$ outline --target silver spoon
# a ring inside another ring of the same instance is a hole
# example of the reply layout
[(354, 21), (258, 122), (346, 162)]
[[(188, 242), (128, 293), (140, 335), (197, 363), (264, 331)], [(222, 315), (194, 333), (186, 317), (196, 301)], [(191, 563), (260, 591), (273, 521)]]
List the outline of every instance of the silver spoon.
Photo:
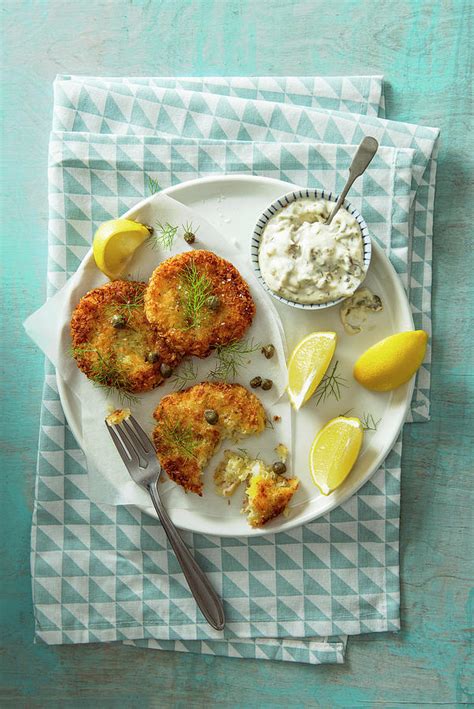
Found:
[(362, 175), (372, 160), (379, 146), (377, 140), (372, 137), (365, 137), (361, 142), (351, 163), (349, 170), (349, 177), (340, 195), (332, 212), (324, 224), (329, 225), (340, 208), (343, 204), (346, 196), (349, 190), (356, 179)]

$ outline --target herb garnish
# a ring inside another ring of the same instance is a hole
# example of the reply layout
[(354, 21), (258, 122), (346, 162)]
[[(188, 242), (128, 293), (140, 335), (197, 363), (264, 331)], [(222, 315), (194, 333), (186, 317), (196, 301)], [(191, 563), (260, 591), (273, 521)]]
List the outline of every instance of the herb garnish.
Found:
[(190, 384), (196, 380), (197, 374), (197, 370), (191, 360), (181, 365), (176, 372), (174, 378), (170, 381), (178, 391), (180, 391), (187, 387)]
[(363, 429), (367, 431), (377, 431), (378, 425), (382, 419), (375, 420), (374, 416), (372, 414), (364, 412), (362, 418), (361, 416), (361, 421)]
[(230, 379), (235, 379), (238, 374), (240, 369), (248, 363), (248, 356), (262, 347), (260, 343), (254, 344), (253, 339), (249, 340), (245, 340), (235, 341), (228, 344), (217, 347), (216, 352), (217, 360), (215, 368), (208, 374), (209, 378), (227, 381)]
[(157, 180), (156, 179), (149, 176), (147, 176), (147, 183), (148, 189), (151, 195), (155, 194), (161, 190), (161, 188)]
[(186, 324), (185, 330), (200, 326), (203, 318), (206, 313), (204, 311), (212, 294), (212, 283), (206, 274), (199, 272), (194, 261), (192, 261), (185, 266), (181, 277), (182, 291), (182, 302)]
[(163, 418), (161, 421), (160, 433), (168, 444), (180, 450), (188, 458), (195, 458), (194, 452), (198, 442), (194, 436), (191, 427), (184, 425), (177, 421), (173, 423), (168, 418)]
[(179, 226), (174, 226), (168, 223), (163, 224), (160, 222), (156, 222), (153, 231), (146, 241), (155, 249), (161, 246), (166, 249), (170, 249), (172, 246), (178, 230)]
[(339, 413), (339, 417), (347, 417), (353, 410), (352, 408), (348, 410), (347, 411), (340, 414)]
[(272, 420), (266, 416), (265, 421), (265, 428), (270, 430), (274, 430), (274, 424)]
[(110, 304), (107, 308), (109, 312), (123, 312), (128, 320), (136, 309), (143, 309), (144, 305), (144, 298), (145, 288), (136, 292), (130, 298), (122, 294), (120, 300)]
[(246, 458), (250, 458), (250, 456), (248, 450), (244, 448), (236, 448), (236, 449), (242, 457)]
[(127, 391), (128, 379), (112, 360), (105, 357), (94, 347), (87, 345), (73, 347), (71, 353), (73, 357), (80, 358), (94, 352), (97, 356), (96, 361), (91, 363), (91, 367), (89, 377), (95, 387), (105, 390), (108, 393), (115, 391), (119, 399), (122, 404), (126, 402), (131, 404), (139, 402), (138, 397)]
[(331, 372), (326, 374), (317, 388), (315, 392), (316, 406), (325, 401), (332, 396), (334, 396), (338, 402), (341, 397), (341, 387), (346, 388), (348, 387), (347, 380), (343, 377), (337, 374), (337, 369), (340, 361), (336, 361)]

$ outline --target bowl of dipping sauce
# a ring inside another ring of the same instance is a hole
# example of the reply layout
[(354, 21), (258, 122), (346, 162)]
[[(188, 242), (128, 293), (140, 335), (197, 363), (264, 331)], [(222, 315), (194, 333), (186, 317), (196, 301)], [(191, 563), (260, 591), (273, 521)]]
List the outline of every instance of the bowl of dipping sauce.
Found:
[(352, 295), (364, 280), (370, 263), (372, 247), (368, 227), (361, 214), (346, 201), (329, 225), (324, 224), (334, 207), (338, 195), (318, 189), (300, 189), (284, 195), (271, 204), (260, 216), (254, 229), (251, 244), (251, 260), (257, 277), (262, 285), (274, 298), (292, 307), (316, 310), (336, 305)]

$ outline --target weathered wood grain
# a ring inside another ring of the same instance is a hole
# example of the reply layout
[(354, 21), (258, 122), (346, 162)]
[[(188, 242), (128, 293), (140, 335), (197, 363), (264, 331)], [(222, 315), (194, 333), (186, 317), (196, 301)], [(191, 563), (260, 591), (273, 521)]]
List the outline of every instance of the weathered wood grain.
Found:
[[(0, 357), (5, 368), (2, 403), (3, 463), (1, 470), (2, 654), (1, 705), (20, 707), (135, 707), (272, 706), (369, 707), (454, 706), (471, 702), (468, 631), (473, 619), (468, 597), (472, 576), (472, 429), (472, 311), (472, 145), (469, 141), (471, 2), (467, 0), (335, 0), (265, 0), (69, 1), (33, 2), (6, 0), (1, 8), (5, 86), (3, 90), (2, 251), (3, 258), (4, 322)], [(56, 73), (108, 75), (317, 74), (383, 73), (388, 83), (387, 106), (389, 117), (442, 127), (435, 223), (434, 306), (435, 315), (432, 422), (406, 428), (403, 464), (402, 539), (403, 629), (399, 635), (368, 636), (351, 640), (347, 665), (319, 667), (153, 652), (118, 646), (50, 647), (34, 645), (29, 570), (29, 528), (42, 379), (42, 358), (22, 333), (21, 320), (43, 301), (45, 290), (47, 196), (46, 191), (47, 146), (52, 104), (52, 81)]]

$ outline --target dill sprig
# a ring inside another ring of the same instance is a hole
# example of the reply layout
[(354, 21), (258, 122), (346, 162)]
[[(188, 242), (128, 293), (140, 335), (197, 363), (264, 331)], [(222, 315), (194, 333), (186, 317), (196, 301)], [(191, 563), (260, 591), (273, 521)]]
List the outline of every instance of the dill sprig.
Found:
[(274, 430), (274, 424), (272, 420), (267, 416), (266, 415), (265, 422), (265, 428), (270, 430)]
[(200, 227), (194, 228), (192, 221), (186, 221), (182, 226), (183, 231), (186, 233), (191, 233), (196, 234)]
[(372, 414), (364, 412), (360, 420), (362, 424), (363, 429), (367, 431), (377, 431), (378, 426), (382, 419), (375, 420), (374, 416)]
[(179, 226), (174, 226), (167, 222), (163, 224), (160, 222), (156, 222), (152, 232), (146, 241), (155, 249), (161, 246), (166, 249), (170, 249), (173, 245)]
[(212, 294), (212, 284), (210, 280), (204, 273), (200, 273), (193, 260), (184, 269), (181, 277), (182, 289), (182, 302), (186, 324), (185, 329), (191, 329), (200, 325), (205, 314), (204, 310), (206, 307)]
[(152, 176), (147, 176), (147, 183), (148, 191), (149, 191), (151, 195), (155, 194), (161, 190), (161, 188), (157, 180), (156, 179), (151, 177)]
[(89, 378), (95, 387), (103, 390), (108, 394), (114, 391), (122, 404), (126, 403), (135, 404), (139, 401), (138, 397), (127, 391), (128, 381), (126, 377), (111, 359), (105, 357), (94, 347), (87, 345), (72, 348), (71, 353), (73, 357), (78, 358), (82, 357), (94, 352), (97, 356), (96, 360), (92, 363)]
[(353, 410), (353, 408), (352, 408), (340, 414), (339, 413), (339, 417), (347, 417)]
[(133, 312), (138, 309), (143, 309), (144, 305), (144, 301), (145, 289), (137, 291), (132, 297), (126, 297), (122, 294), (120, 300), (110, 304), (106, 309), (110, 312), (122, 312), (127, 318), (129, 320)]
[(236, 451), (238, 451), (242, 457), (246, 458), (250, 458), (250, 456), (248, 450), (244, 448), (236, 448)]
[(337, 373), (337, 369), (340, 361), (336, 361), (331, 371), (325, 375), (315, 392), (316, 406), (325, 401), (333, 395), (338, 402), (341, 397), (341, 388), (347, 388), (348, 384), (346, 379), (338, 374)]
[[(382, 418), (376, 420), (372, 414), (364, 412), (360, 419), (363, 429), (367, 431), (376, 431), (380, 422), (381, 422)], [(353, 410), (352, 408), (343, 413), (339, 414), (340, 417), (345, 417), (349, 415)]]
[(227, 381), (236, 378), (241, 368), (248, 364), (248, 356), (260, 349), (261, 343), (254, 343), (252, 338), (251, 340), (245, 340), (235, 341), (228, 344), (217, 347), (216, 350), (217, 361), (215, 367), (208, 374), (209, 378)]
[(194, 452), (198, 442), (194, 436), (192, 429), (178, 421), (172, 422), (167, 418), (163, 418), (161, 421), (161, 425), (160, 432), (167, 443), (181, 451), (187, 458), (194, 458), (195, 456)]
[(197, 370), (194, 365), (191, 360), (186, 362), (179, 367), (175, 375), (171, 381), (171, 384), (179, 391), (183, 390), (190, 384), (196, 380), (197, 374)]

